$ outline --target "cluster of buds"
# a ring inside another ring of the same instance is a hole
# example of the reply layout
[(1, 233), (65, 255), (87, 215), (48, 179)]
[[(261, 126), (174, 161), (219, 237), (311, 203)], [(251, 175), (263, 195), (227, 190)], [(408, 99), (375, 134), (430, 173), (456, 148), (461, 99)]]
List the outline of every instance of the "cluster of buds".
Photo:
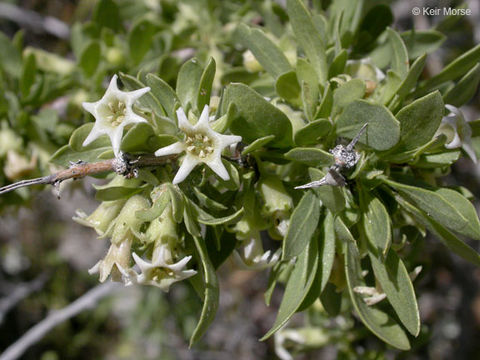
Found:
[[(112, 281), (122, 282), (126, 285), (137, 284), (157, 286), (164, 291), (168, 291), (171, 284), (188, 278), (196, 274), (195, 270), (185, 269), (192, 256), (185, 256), (181, 251), (180, 241), (176, 231), (176, 225), (172, 217), (172, 210), (169, 204), (160, 217), (152, 221), (145, 232), (141, 233), (141, 228), (144, 222), (135, 216), (136, 211), (147, 209), (150, 205), (146, 197), (135, 195), (126, 200), (103, 202), (90, 216), (78, 211), (76, 221), (88, 226), (93, 227), (102, 238), (111, 237), (111, 244), (105, 257), (99, 261), (89, 270), (90, 274), (99, 273), (99, 281), (103, 282), (110, 277)], [(137, 249), (138, 245), (152, 250), (146, 252), (146, 259), (141, 257), (132, 251), (133, 246)]]

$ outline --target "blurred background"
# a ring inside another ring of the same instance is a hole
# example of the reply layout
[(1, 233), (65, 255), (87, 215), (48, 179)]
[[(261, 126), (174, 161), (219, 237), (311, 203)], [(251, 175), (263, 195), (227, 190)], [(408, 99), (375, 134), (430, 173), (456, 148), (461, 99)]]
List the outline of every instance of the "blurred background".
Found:
[[(266, 307), (263, 294), (267, 287), (269, 273), (240, 270), (235, 263), (227, 262), (219, 269), (220, 289), (220, 308), (215, 321), (203, 339), (192, 349), (188, 349), (188, 338), (193, 330), (201, 310), (201, 301), (187, 282), (177, 283), (167, 295), (156, 288), (108, 286), (91, 307), (56, 326), (25, 352), (21, 358), (49, 360), (66, 359), (277, 359), (273, 338), (263, 342), (257, 341), (273, 324), (281, 297), (281, 290), (276, 290), (270, 307)], [(65, 307), (98, 285), (97, 277), (86, 272), (106, 253), (107, 239), (97, 239), (95, 232), (72, 221), (78, 208), (90, 213), (98, 206), (92, 184), (100, 180), (86, 179), (63, 187), (60, 200), (49, 188), (37, 193), (23, 206), (2, 206), (0, 222), (0, 352), (16, 341), (32, 327), (57, 310)], [(448, 359), (480, 359), (480, 270), (448, 252), (437, 240), (429, 238), (418, 249), (418, 262), (424, 267), (415, 284), (423, 327), (420, 337), (414, 341), (412, 351), (405, 353), (386, 349), (372, 336), (348, 345), (347, 340), (295, 355), (296, 359), (334, 359), (351, 354), (349, 358)], [(2, 1), (0, 5), (0, 31), (10, 38), (23, 29), (24, 45), (49, 51), (70, 59), (75, 59), (68, 42), (73, 23), (88, 21), (96, 1), (38, 0)], [(436, 74), (443, 65), (480, 42), (480, 2), (476, 0), (463, 2), (473, 15), (461, 17), (445, 31), (447, 38), (442, 47), (428, 57), (427, 73)], [(462, 4), (456, 1), (413, 1), (383, 1), (391, 4), (395, 18), (394, 27), (399, 30), (428, 29), (442, 20), (442, 16), (412, 16), (413, 7), (454, 7)], [(480, 200), (480, 168), (467, 159), (461, 159), (445, 179), (446, 184), (461, 184), (469, 189)], [(480, 119), (480, 104), (478, 92), (469, 105), (462, 108), (468, 120)], [(334, 331), (343, 327), (339, 318), (322, 322), (325, 327)], [(305, 315), (296, 314), (289, 326), (302, 326)], [(55, 108), (60, 105), (57, 100), (45, 103), (42, 108)], [(470, 243), (476, 250), (480, 250), (478, 243)], [(144, 0), (146, 4), (156, 0)]]

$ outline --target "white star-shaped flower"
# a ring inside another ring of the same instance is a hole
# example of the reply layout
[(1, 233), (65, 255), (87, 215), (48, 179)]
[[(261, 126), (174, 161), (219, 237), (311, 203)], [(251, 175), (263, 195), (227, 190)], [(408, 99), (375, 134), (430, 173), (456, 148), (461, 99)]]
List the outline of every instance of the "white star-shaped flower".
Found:
[(234, 256), (241, 266), (250, 270), (262, 270), (273, 266), (280, 259), (280, 248), (274, 254), (269, 250), (265, 252), (264, 251), (259, 231), (252, 231), (243, 242), (244, 247), (234, 252)]
[(88, 270), (89, 274), (99, 273), (99, 281), (104, 282), (110, 275), (113, 282), (114, 281), (124, 281), (126, 270), (129, 266), (130, 260), (131, 240), (127, 240), (116, 244), (117, 243), (112, 243), (105, 257), (96, 263), (92, 268)]
[(116, 157), (120, 156), (120, 145), (125, 126), (136, 123), (147, 122), (144, 118), (138, 115), (133, 111), (132, 107), (135, 101), (150, 90), (148, 86), (134, 91), (127, 92), (119, 90), (117, 84), (117, 75), (113, 75), (109, 85), (104, 95), (99, 101), (91, 103), (85, 102), (82, 104), (85, 110), (91, 113), (95, 119), (95, 123), (91, 131), (83, 143), (83, 146), (87, 146), (102, 135), (109, 135), (113, 150)]
[(135, 283), (145, 285), (152, 285), (157, 287), (166, 292), (173, 283), (183, 280), (195, 275), (197, 272), (194, 270), (186, 270), (185, 267), (192, 257), (193, 256), (187, 256), (175, 263), (172, 263), (171, 254), (167, 244), (160, 244), (154, 251), (151, 262), (146, 261), (134, 253), (132, 255), (141, 272), (140, 274), (136, 273), (134, 269), (130, 269), (128, 277), (130, 283)]
[(457, 107), (447, 104), (444, 106), (449, 110), (449, 114), (442, 119), (441, 124), (435, 135), (446, 134), (448, 143), (444, 145), (448, 149), (461, 148), (466, 152), (473, 162), (477, 163), (477, 158), (471, 141), (472, 135), (471, 127), (465, 119), (462, 112)]
[(241, 141), (243, 137), (234, 135), (224, 135), (216, 132), (210, 127), (209, 120), (209, 108), (206, 104), (198, 121), (194, 126), (189, 122), (182, 107), (177, 110), (178, 126), (185, 134), (185, 139), (160, 149), (155, 152), (155, 156), (164, 156), (186, 152), (179, 170), (173, 180), (173, 184), (177, 184), (181, 182), (186, 178), (196, 165), (200, 163), (204, 163), (212, 169), (218, 176), (224, 180), (229, 180), (229, 175), (221, 159), (221, 155), (223, 150), (230, 145)]

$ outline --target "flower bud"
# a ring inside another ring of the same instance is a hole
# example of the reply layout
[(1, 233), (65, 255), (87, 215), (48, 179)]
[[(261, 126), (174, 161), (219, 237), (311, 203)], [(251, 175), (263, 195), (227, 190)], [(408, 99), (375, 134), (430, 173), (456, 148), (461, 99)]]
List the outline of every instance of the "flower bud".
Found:
[(125, 60), (125, 58), (122, 51), (118, 48), (114, 47), (109, 47), (106, 53), (106, 58), (109, 63), (115, 66), (119, 66), (123, 64)]
[(293, 201), (291, 197), (287, 192), (281, 180), (276, 177), (270, 176), (263, 177), (258, 183), (257, 187), (263, 200), (264, 200), (264, 205), (261, 212), (269, 217), (277, 212), (287, 212), (291, 210), (293, 206)]
[(261, 65), (250, 50), (248, 50), (243, 53), (243, 64), (247, 71), (252, 72), (252, 73), (262, 71), (263, 69), (262, 65)]
[(100, 204), (94, 212), (87, 216), (85, 212), (81, 210), (76, 211), (77, 216), (72, 219), (80, 224), (85, 226), (94, 228), (98, 235), (103, 235), (112, 224), (113, 221), (117, 216), (127, 200), (122, 199), (122, 200), (109, 201), (105, 201)]
[(112, 243), (104, 259), (101, 260), (89, 270), (89, 274), (99, 273), (99, 281), (103, 282), (111, 275), (112, 281), (122, 281), (122, 276), (130, 266), (131, 246), (132, 238), (126, 238), (125, 240), (118, 243)]
[[(140, 228), (143, 223), (143, 221), (137, 218), (135, 214), (137, 210), (142, 210), (150, 206), (148, 200), (144, 197), (140, 195), (135, 195), (127, 200), (116, 219), (111, 232), (112, 243), (118, 244), (122, 242), (127, 238), (133, 238), (133, 234), (140, 232)], [(111, 235), (107, 231), (104, 235), (105, 236)]]
[(4, 157), (9, 150), (20, 151), (22, 147), (22, 141), (20, 137), (15, 134), (12, 130), (7, 127), (3, 127), (0, 131), (0, 157)]
[(173, 218), (171, 205), (168, 205), (163, 212), (161, 216), (151, 222), (145, 234), (145, 240), (149, 243), (154, 242), (163, 244), (167, 244), (171, 247), (175, 246), (179, 239), (176, 228), (176, 223)]
[(36, 169), (37, 157), (33, 155), (29, 161), (26, 157), (13, 150), (8, 150), (7, 153), (6, 163), (4, 167), (4, 172), (6, 176), (9, 180), (16, 180), (21, 178), (30, 173)]

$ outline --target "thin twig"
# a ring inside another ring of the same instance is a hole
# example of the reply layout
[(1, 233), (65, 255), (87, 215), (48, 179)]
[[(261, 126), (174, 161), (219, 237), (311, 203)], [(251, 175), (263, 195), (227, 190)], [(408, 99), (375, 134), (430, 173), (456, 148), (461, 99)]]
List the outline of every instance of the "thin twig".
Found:
[(0, 3), (0, 18), (4, 18), (12, 21), (23, 27), (31, 28), (35, 32), (46, 32), (59, 38), (64, 39), (69, 39), (70, 35), (70, 30), (68, 25), (62, 21), (53, 17), (49, 16), (44, 17), (33, 11), (20, 8), (12, 4), (4, 3)]
[(60, 310), (52, 312), (52, 313), (39, 323), (35, 325), (14, 343), (7, 348), (0, 356), (0, 360), (13, 360), (17, 359), (31, 346), (39, 341), (49, 332), (55, 327), (80, 313), (85, 310), (96, 306), (99, 300), (111, 294), (114, 290), (119, 288), (119, 284), (109, 282), (97, 286), (92, 289), (69, 305)]
[(2, 324), (5, 316), (8, 312), (11, 309), (18, 303), (22, 300), (30, 295), (30, 294), (39, 290), (43, 287), (48, 277), (47, 273), (42, 273), (32, 281), (16, 285), (9, 293), (8, 295), (0, 299), (0, 324)]
[(129, 177), (133, 177), (137, 168), (157, 166), (165, 164), (172, 156), (157, 157), (153, 155), (147, 154), (136, 156), (128, 154), (123, 154), (122, 158), (117, 158), (105, 160), (93, 163), (88, 163), (81, 161), (72, 164), (69, 168), (50, 175), (33, 179), (24, 180), (10, 184), (0, 188), (0, 195), (24, 187), (34, 185), (52, 185), (57, 187), (62, 181), (70, 179), (79, 179), (88, 176), (106, 172), (114, 172)]

